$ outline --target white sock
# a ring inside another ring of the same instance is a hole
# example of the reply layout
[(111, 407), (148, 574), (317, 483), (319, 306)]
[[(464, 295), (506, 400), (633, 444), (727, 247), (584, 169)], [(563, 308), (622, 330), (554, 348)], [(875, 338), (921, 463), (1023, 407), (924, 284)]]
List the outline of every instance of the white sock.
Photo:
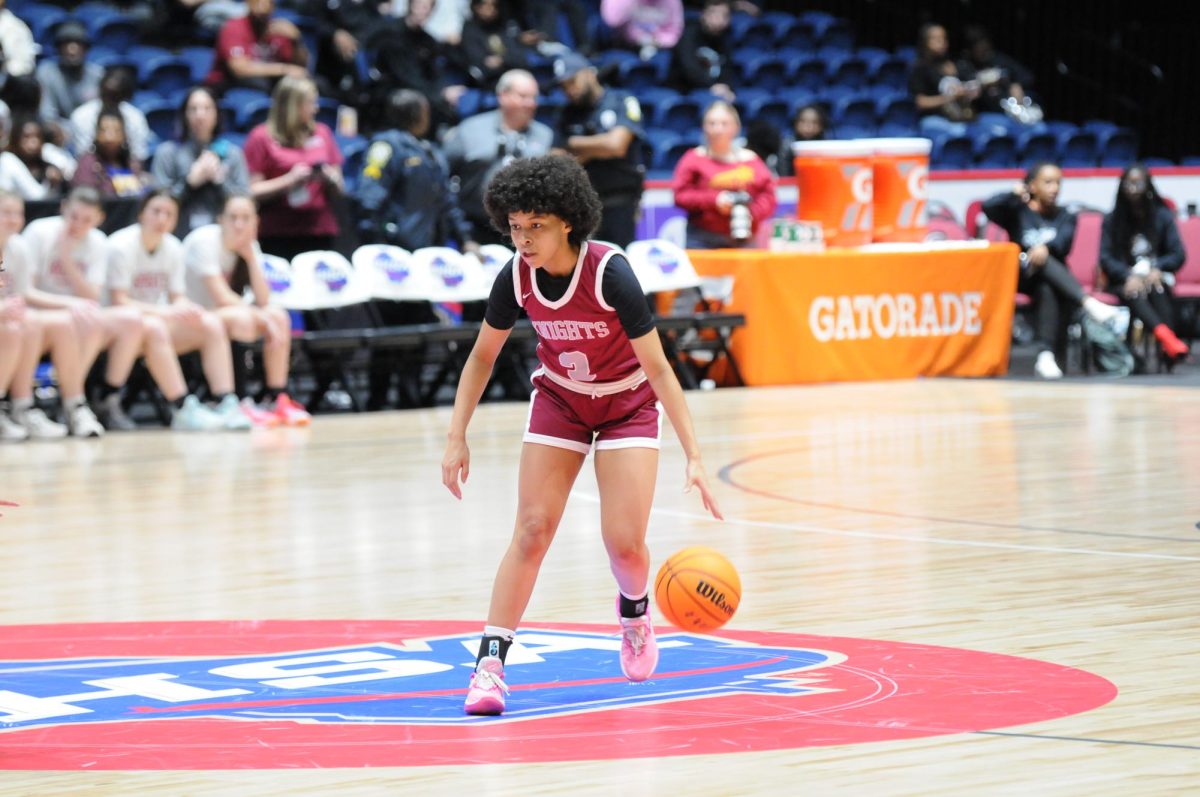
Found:
[(511, 642), (515, 637), (515, 632), (516, 631), (500, 627), (485, 625), (484, 630), (484, 635), (489, 636), (497, 636)]
[(79, 396), (65, 397), (62, 399), (63, 409), (67, 412), (69, 412), (85, 403), (83, 395), (77, 395)]
[(34, 403), (32, 396), (26, 398), (15, 398), (11, 399), (11, 403), (12, 413), (14, 416), (22, 414), (32, 408)]

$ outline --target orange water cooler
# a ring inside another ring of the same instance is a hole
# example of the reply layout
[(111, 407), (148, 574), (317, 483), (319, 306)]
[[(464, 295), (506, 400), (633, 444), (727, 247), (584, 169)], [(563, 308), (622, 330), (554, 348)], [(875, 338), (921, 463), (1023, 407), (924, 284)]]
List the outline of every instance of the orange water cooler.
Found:
[(792, 146), (798, 190), (797, 219), (819, 223), (822, 227), (825, 243), (831, 246), (857, 246), (871, 242), (873, 234), (873, 163), (875, 156), (875, 139), (860, 140), (797, 142)]
[(868, 139), (874, 148), (873, 167), (873, 229), (872, 240), (879, 242), (917, 242), (925, 240), (927, 229), (927, 182), (929, 167), (931, 140), (922, 138)]

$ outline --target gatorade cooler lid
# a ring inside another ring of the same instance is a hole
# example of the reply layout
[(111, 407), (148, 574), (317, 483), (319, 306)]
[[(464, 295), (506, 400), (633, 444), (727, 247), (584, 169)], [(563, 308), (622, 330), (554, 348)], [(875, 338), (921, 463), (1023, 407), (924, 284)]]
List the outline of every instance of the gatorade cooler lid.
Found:
[(873, 144), (874, 153), (884, 155), (928, 155), (931, 151), (931, 139), (911, 137), (913, 138), (882, 138), (865, 140)]
[(844, 140), (793, 142), (791, 146), (794, 155), (798, 157), (868, 157), (874, 154), (876, 150), (874, 143), (877, 139), (858, 139), (856, 140)]

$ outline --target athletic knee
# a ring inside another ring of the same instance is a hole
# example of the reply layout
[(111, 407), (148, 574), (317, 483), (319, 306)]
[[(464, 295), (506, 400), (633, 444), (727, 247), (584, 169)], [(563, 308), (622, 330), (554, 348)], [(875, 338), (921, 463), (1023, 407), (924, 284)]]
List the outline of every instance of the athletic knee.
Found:
[(141, 319), (140, 326), (146, 345), (170, 345), (170, 333), (166, 323), (163, 319), (156, 316), (146, 315)]
[(613, 564), (620, 566), (639, 566), (647, 559), (648, 552), (642, 540), (628, 539), (611, 542), (607, 546), (610, 559)]
[(525, 558), (531, 558), (540, 559), (547, 551), (555, 533), (556, 524), (550, 516), (539, 512), (529, 512), (521, 514), (518, 518), (514, 542), (517, 549)]
[(205, 313), (201, 319), (201, 326), (203, 330), (205, 338), (209, 340), (227, 340), (228, 338), (224, 325), (218, 317), (210, 313)]

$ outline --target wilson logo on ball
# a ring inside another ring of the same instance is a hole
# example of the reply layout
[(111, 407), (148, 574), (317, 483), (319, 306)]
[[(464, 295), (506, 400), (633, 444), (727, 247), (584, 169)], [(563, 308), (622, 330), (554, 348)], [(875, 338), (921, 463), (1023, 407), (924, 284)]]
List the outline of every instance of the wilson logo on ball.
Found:
[(723, 626), (734, 615), (740, 602), (741, 590), (740, 578), (734, 566), (719, 552), (707, 547), (695, 546), (681, 550), (667, 559), (659, 570), (655, 583), (655, 598), (660, 611), (673, 626), (690, 631), (709, 631)]

